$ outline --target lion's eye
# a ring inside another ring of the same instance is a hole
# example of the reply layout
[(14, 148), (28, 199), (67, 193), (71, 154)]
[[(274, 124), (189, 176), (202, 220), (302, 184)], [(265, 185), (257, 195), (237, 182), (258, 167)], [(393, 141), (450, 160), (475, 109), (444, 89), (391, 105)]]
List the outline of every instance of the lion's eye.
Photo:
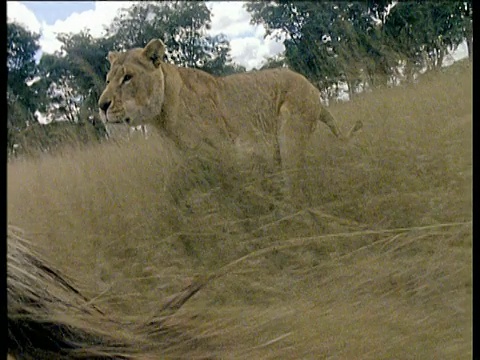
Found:
[(106, 80), (106, 81), (107, 86), (110, 82), (110, 80)]
[(123, 83), (125, 83), (132, 79), (132, 75), (126, 74), (128, 75), (125, 75), (123, 79)]

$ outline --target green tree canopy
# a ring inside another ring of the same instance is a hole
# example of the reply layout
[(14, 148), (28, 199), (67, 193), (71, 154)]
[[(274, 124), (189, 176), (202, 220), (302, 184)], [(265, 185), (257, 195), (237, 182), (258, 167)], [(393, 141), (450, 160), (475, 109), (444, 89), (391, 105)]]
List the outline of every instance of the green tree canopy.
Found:
[(467, 38), (470, 55), (473, 42), (472, 29), (472, 10), (471, 1), (415, 1), (405, 0), (395, 1), (387, 0), (349, 1), (291, 1), (279, 0), (266, 2), (249, 1), (246, 5), (246, 9), (251, 15), (251, 23), (263, 25), (266, 30), (266, 35), (284, 39), (285, 51), (285, 62), (293, 69), (305, 75), (321, 89), (325, 90), (336, 86), (341, 81), (347, 83), (351, 96), (357, 86), (366, 82), (374, 86), (398, 80), (401, 75), (399, 66), (403, 63), (407, 74), (412, 74), (421, 70), (441, 68), (445, 55)]
[(36, 109), (36, 101), (39, 96), (39, 92), (36, 85), (32, 83), (38, 73), (38, 69), (35, 62), (35, 56), (39, 48), (38, 41), (41, 35), (28, 31), (16, 22), (7, 23), (7, 68), (8, 72), (7, 85), (7, 101), (9, 109), (8, 114), (8, 125), (23, 129), (27, 121), (35, 120), (34, 113)]
[(289, 67), (305, 75), (322, 89), (327, 89), (341, 81), (347, 82), (351, 91), (367, 75), (379, 70), (379, 66), (383, 65), (382, 72), (388, 72), (386, 59), (388, 54), (382, 46), (381, 35), (378, 24), (378, 17), (385, 12), (386, 2), (309, 2), (298, 1), (294, 2), (280, 1), (247, 3), (246, 8), (251, 14), (252, 18), (251, 23), (264, 25), (267, 34), (279, 38), (283, 35), (285, 48), (285, 60)]
[(53, 55), (46, 54), (41, 58), (40, 67), (42, 75), (42, 80), (47, 93), (50, 97), (53, 108), (57, 115), (62, 115), (71, 121), (77, 121), (79, 115), (82, 120), (96, 111), (98, 98), (104, 86), (104, 80), (109, 67), (106, 59), (106, 55), (113, 45), (113, 40), (109, 38), (93, 38), (87, 30), (78, 34), (60, 34), (56, 37), (62, 44), (61, 50)]
[(107, 37), (112, 38), (113, 48), (117, 50), (123, 50), (135, 47), (144, 47), (153, 38), (160, 38), (166, 44), (166, 56), (168, 60), (177, 65), (194, 68), (200, 68), (215, 75), (223, 75), (243, 70), (245, 69), (233, 63), (230, 54), (230, 45), (228, 39), (223, 35), (210, 36), (206, 33), (211, 27), (211, 12), (204, 2), (187, 2), (183, 1), (155, 2), (146, 1), (125, 9), (120, 10), (118, 15), (107, 29)]
[(443, 60), (448, 51), (456, 48), (467, 36), (468, 21), (465, 17), (466, 12), (465, 8), (469, 3), (454, 1), (399, 1), (391, 10), (384, 25), (384, 30), (386, 42), (391, 49), (396, 52), (401, 59), (405, 61), (407, 76), (411, 77), (413, 73), (425, 68), (432, 69), (439, 69), (443, 64)]

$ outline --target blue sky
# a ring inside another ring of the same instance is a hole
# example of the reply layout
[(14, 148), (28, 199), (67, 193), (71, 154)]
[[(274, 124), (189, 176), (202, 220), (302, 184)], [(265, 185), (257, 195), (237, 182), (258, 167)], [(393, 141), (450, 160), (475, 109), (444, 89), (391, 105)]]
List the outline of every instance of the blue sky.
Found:
[(76, 12), (80, 13), (87, 10), (93, 10), (95, 7), (93, 2), (83, 1), (44, 1), (46, 2), (38, 1), (20, 1), (24, 5), (34, 13), (39, 21), (43, 21), (49, 25), (53, 25), (56, 20), (66, 20), (72, 13)]
[[(40, 42), (41, 52), (52, 53), (60, 48), (61, 44), (56, 40), (56, 33), (74, 33), (88, 28), (93, 36), (102, 36), (104, 27), (110, 23), (120, 8), (130, 6), (135, 2), (123, 1), (7, 1), (7, 18), (21, 23), (30, 30), (41, 34)], [(234, 61), (244, 66), (249, 70), (255, 67), (259, 68), (266, 58), (283, 51), (283, 44), (268, 38), (264, 38), (265, 31), (262, 26), (250, 25), (250, 16), (243, 7), (244, 2), (239, 1), (233, 2), (212, 1), (207, 3), (212, 12), (212, 27), (210, 31), (211, 36), (222, 32), (229, 38), (231, 47), (231, 54)]]

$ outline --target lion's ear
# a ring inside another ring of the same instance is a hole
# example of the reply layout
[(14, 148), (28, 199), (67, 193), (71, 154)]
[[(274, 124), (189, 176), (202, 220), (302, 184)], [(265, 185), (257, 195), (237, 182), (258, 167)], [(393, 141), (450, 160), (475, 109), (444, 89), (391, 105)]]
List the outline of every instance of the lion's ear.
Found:
[(108, 59), (110, 63), (111, 64), (118, 59), (119, 53), (115, 51), (110, 51), (108, 54)]
[(143, 54), (153, 63), (155, 67), (158, 67), (163, 59), (165, 52), (165, 46), (163, 42), (161, 40), (157, 39), (152, 39), (145, 47), (143, 50)]

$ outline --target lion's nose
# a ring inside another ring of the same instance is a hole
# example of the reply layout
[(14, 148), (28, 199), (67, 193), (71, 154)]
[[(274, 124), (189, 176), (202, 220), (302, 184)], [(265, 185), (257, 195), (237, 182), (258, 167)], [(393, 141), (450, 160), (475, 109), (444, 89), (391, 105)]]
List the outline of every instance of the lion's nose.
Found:
[(99, 106), (102, 111), (106, 112), (111, 104), (111, 101), (104, 101), (100, 103)]

